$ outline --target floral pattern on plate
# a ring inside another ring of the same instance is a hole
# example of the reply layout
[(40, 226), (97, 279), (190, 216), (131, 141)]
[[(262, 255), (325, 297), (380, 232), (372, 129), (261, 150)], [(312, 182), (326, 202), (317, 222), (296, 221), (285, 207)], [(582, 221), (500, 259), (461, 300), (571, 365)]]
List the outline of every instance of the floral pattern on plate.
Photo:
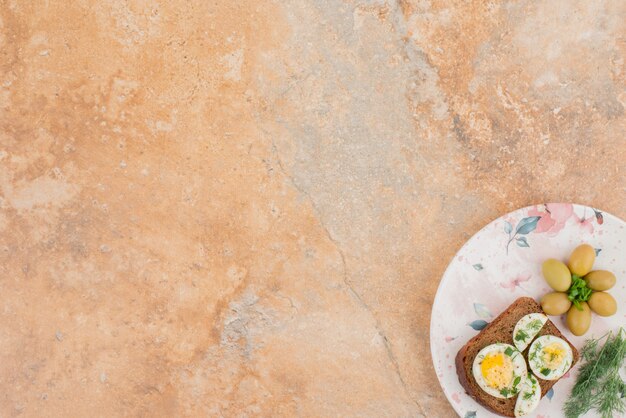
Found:
[[(576, 347), (580, 348), (588, 337), (599, 336), (626, 323), (626, 259), (623, 255), (626, 242), (626, 223), (618, 218), (595, 208), (574, 204), (550, 203), (523, 208), (501, 217), (487, 225), (472, 237), (453, 258), (443, 276), (432, 309), (430, 340), (434, 367), (445, 394), (460, 417), (475, 417), (479, 418), (497, 416), (481, 406), (465, 393), (457, 378), (454, 360), (458, 350), (518, 297), (531, 296), (537, 300), (550, 290), (541, 274), (541, 263), (548, 258), (556, 258), (565, 261), (575, 246), (585, 242), (596, 248), (597, 257), (594, 269), (608, 269), (617, 275), (617, 284), (610, 290), (618, 302), (618, 311), (614, 316), (605, 318), (594, 315), (590, 329), (584, 337), (574, 337), (566, 327), (564, 316), (549, 318)], [(576, 366), (571, 372), (567, 373), (541, 401), (539, 407), (527, 417), (544, 418), (556, 418), (564, 416), (561, 409), (575, 381), (577, 370)], [(589, 412), (586, 417), (596, 416)]]

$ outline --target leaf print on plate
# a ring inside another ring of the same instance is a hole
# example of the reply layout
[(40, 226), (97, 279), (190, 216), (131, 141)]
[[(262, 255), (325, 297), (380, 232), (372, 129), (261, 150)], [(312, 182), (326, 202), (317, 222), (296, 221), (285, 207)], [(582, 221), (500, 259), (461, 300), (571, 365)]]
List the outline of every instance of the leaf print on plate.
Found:
[(546, 394), (545, 396), (551, 401), (554, 395), (554, 390), (552, 387)]
[(467, 324), (475, 330), (478, 331), (480, 331), (486, 327), (488, 323), (484, 320), (480, 319), (481, 320), (475, 320)]
[[(509, 240), (506, 246), (506, 253), (508, 254), (509, 245), (515, 238), (519, 247), (530, 247), (525, 237), (521, 237), (517, 238), (518, 235), (526, 235), (535, 230), (538, 222), (541, 218), (541, 216), (529, 216), (531, 217), (526, 217), (520, 220), (517, 225), (515, 231), (513, 235), (509, 232)], [(506, 230), (506, 223), (505, 225), (505, 232)]]
[(476, 418), (477, 416), (477, 415), (476, 411), (467, 411), (465, 415), (464, 414), (464, 418)]
[(474, 303), (474, 310), (479, 317), (482, 318), (489, 318), (493, 317), (493, 316), (487, 307), (483, 304), (478, 303)]
[(483, 270), (484, 266), (483, 268), (482, 264), (478, 263), (472, 266), (476, 271), (480, 271)]
[(536, 229), (537, 223), (542, 216), (533, 216), (527, 217), (522, 219), (518, 224), (516, 228), (516, 234), (520, 234), (525, 235)]

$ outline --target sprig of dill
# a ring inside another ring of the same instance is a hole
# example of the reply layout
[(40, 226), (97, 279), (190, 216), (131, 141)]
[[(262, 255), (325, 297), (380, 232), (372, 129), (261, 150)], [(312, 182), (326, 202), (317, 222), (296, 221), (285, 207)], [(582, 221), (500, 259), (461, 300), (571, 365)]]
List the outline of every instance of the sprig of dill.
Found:
[[(618, 412), (622, 413), (626, 412), (626, 383), (621, 377), (619, 373), (626, 357), (626, 331), (621, 327), (614, 336), (611, 331), (601, 338), (587, 340), (581, 351), (581, 356), (584, 363), (580, 368), (577, 380), (567, 401), (564, 406), (564, 412), (567, 418), (577, 418), (592, 409), (597, 410), (603, 418), (611, 418)], [(604, 345), (600, 348), (600, 342), (606, 338)]]

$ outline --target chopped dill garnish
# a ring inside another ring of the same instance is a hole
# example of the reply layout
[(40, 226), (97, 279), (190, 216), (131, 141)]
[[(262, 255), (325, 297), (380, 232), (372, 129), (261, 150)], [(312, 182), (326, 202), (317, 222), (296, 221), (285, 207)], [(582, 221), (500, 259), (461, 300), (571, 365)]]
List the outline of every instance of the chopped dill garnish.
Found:
[[(581, 350), (581, 356), (584, 363), (580, 368), (578, 376), (569, 398), (564, 405), (564, 413), (567, 418), (577, 418), (592, 409), (597, 410), (603, 418), (611, 418), (617, 414), (626, 412), (626, 383), (621, 377), (619, 372), (626, 358), (626, 331), (621, 327), (614, 336), (612, 332), (600, 338), (588, 340)], [(604, 343), (600, 348), (600, 341), (606, 338)]]
[(515, 341), (524, 341), (529, 338), (529, 335), (523, 330), (519, 330), (515, 337)]

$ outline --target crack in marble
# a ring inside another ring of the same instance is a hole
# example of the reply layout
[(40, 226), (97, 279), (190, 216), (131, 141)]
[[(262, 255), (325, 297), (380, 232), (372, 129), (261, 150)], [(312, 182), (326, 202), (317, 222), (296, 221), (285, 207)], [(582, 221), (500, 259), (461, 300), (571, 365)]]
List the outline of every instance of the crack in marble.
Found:
[(278, 93), (276, 99), (280, 99), (286, 96), (293, 88), (302, 83), (308, 80), (313, 74), (313, 72), (307, 72), (304, 76), (296, 79), (292, 82), (282, 91)]
[[(449, 98), (445, 92), (436, 84), (440, 82), (439, 75), (439, 68), (433, 64), (427, 52), (411, 41), (402, 10), (401, 0), (396, 0), (391, 2), (393, 19), (390, 19), (390, 23), (400, 39), (400, 43), (414, 70), (423, 74), (426, 78), (435, 76), (434, 86), (436, 98), (441, 102), (437, 105), (443, 105), (443, 112), (436, 113), (444, 113), (437, 118), (445, 120), (450, 118), (449, 109)], [(414, 102), (414, 99), (409, 98), (409, 103)]]
[(290, 306), (296, 313), (297, 314), (299, 313), (299, 309), (298, 308), (293, 301), (294, 300), (290, 297), (280, 292), (276, 292), (275, 295), (277, 297), (280, 299), (285, 300), (289, 302)]
[(368, 312), (374, 320), (374, 324), (379, 336), (382, 338), (387, 356), (392, 365), (397, 376), (408, 397), (418, 408), (423, 417), (427, 416), (423, 407), (418, 401), (411, 396), (411, 392), (407, 384), (402, 375), (398, 362), (391, 345), (376, 316), (369, 305), (368, 305), (354, 288), (349, 278), (348, 268), (344, 251), (342, 250), (339, 242), (334, 238), (325, 224), (322, 220), (322, 216), (313, 199), (308, 192), (299, 186), (295, 180), (286, 170), (283, 165), (280, 155), (273, 139), (270, 134), (272, 152), (275, 157), (280, 170), (296, 190), (307, 198), (310, 203), (314, 213), (327, 238), (332, 242), (341, 259), (343, 274), (343, 282), (346, 287), (348, 292), (364, 310)]
[[(343, 273), (343, 282), (352, 298), (373, 318), (376, 330), (384, 345), (387, 357), (391, 363), (395, 373), (409, 400), (416, 405), (421, 416), (427, 416), (423, 407), (419, 401), (412, 396), (412, 391), (405, 380), (391, 342), (387, 337), (379, 320), (372, 309), (355, 289), (351, 281), (345, 254), (338, 240), (334, 238), (327, 226), (322, 219), (322, 214), (315, 200), (307, 190), (297, 183), (296, 179), (285, 169), (279, 150), (272, 134), (261, 128), (264, 133), (270, 137), (271, 145), (271, 150), (275, 157), (280, 170), (295, 189), (309, 200), (315, 216), (323, 229), (326, 236), (332, 242), (341, 258)], [(407, 30), (403, 22), (403, 16), (398, 4), (394, 2), (393, 9), (394, 17), (390, 23), (398, 36), (401, 47), (411, 63), (414, 71), (418, 73), (425, 73), (432, 78), (433, 72), (438, 81), (437, 70), (431, 65), (425, 52), (415, 45), (411, 46), (406, 34)], [(309, 79), (314, 73), (309, 72), (289, 83), (284, 90), (278, 93), (277, 99), (283, 98), (297, 86)], [(441, 90), (436, 89), (435, 98), (443, 103), (445, 110), (445, 119), (449, 116), (447, 110), (448, 106), (446, 97)], [(263, 118), (257, 113), (255, 118), (261, 122)]]

